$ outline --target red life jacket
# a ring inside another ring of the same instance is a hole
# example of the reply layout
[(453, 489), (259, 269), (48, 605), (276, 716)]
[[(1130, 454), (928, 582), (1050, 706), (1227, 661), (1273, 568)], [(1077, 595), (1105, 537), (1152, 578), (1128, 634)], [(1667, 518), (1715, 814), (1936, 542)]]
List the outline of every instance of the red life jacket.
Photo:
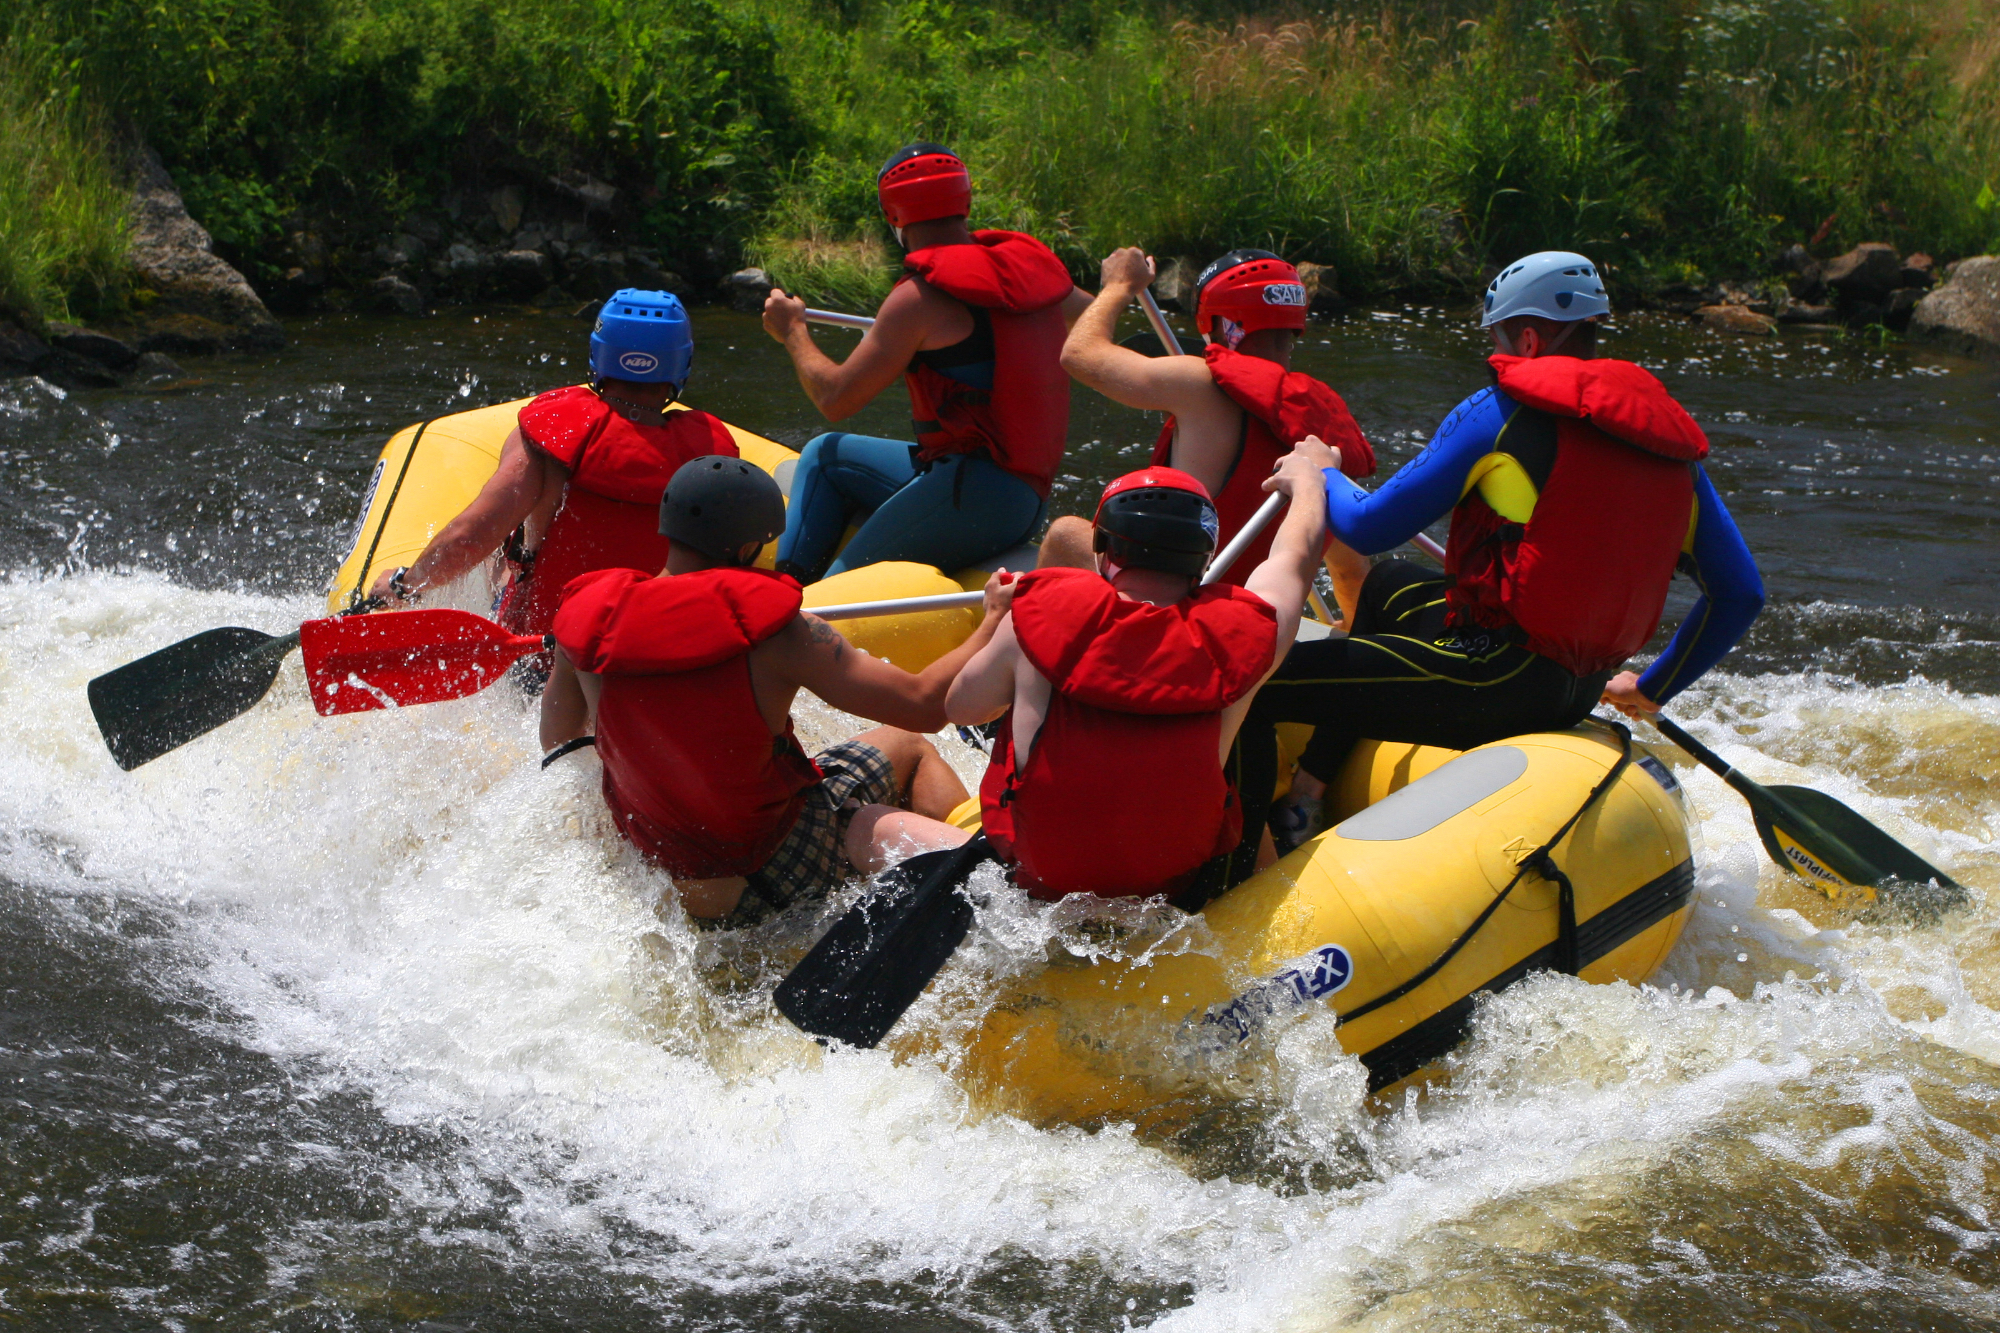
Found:
[[(1255, 513), (1267, 497), (1260, 486), (1296, 442), (1312, 434), (1341, 451), (1341, 472), (1356, 478), (1372, 475), (1376, 466), (1375, 455), (1341, 397), (1325, 383), (1300, 372), (1287, 371), (1277, 363), (1212, 343), (1203, 353), (1216, 386), (1245, 411), (1240, 449), (1215, 500), (1220, 523), (1219, 544), (1225, 544)], [(1267, 556), (1278, 525), (1272, 523), (1250, 544), (1220, 581), (1241, 585)], [(1157, 440), (1151, 461), (1156, 465), (1170, 465), (1176, 425), (1170, 416)]]
[(1122, 599), (1107, 581), (1090, 571), (1053, 567), (1023, 575), (1012, 602), (1013, 627), (1022, 651), (1053, 686), (1051, 704), (1024, 767), (1016, 769), (1010, 713), (999, 729), (981, 789), (983, 832), (1031, 895), (1048, 900), (1079, 891), (1119, 897), (1179, 892), (1204, 863), (1234, 847), (1242, 833), (1242, 808), (1219, 760), (1220, 712), (1252, 691), (1272, 664), (1276, 643), (1276, 612), (1260, 598), (1232, 585), (1214, 584), (1169, 607)]
[(1668, 588), (1687, 535), (1694, 498), (1692, 467), (1709, 449), (1702, 430), (1650, 372), (1627, 361), (1550, 356), (1532, 359), (1491, 356), (1501, 390), (1525, 408), (1556, 417), (1554, 461), (1526, 524), (1508, 522), (1471, 489), (1454, 510), (1446, 551), (1447, 599), (1453, 622), (1520, 631), (1527, 647), (1583, 677), (1615, 669), (1646, 643), (1658, 627)]
[(749, 651), (790, 624), (801, 606), (801, 587), (789, 578), (755, 569), (722, 568), (664, 578), (626, 569), (595, 571), (569, 583), (553, 623), (557, 641), (576, 667), (602, 678), (596, 720), (597, 753), (603, 764), (602, 794), (619, 829), (641, 852), (675, 876), (701, 879), (752, 873), (763, 865), (790, 829), (821, 774), (802, 751), (790, 725), (775, 738), (757, 706), (749, 669)]
[(905, 372), (921, 461), (984, 449), (1001, 468), (1025, 480), (1045, 499), (1066, 447), (1070, 382), (1058, 359), (1067, 333), (1060, 305), (1075, 286), (1062, 262), (1037, 239), (1020, 233), (986, 230), (973, 232), (974, 243), (928, 247), (908, 254), (905, 269), (956, 299), (990, 313), (995, 355), (992, 392), (977, 389), (916, 361)]
[(566, 585), (580, 574), (602, 569), (634, 568), (657, 572), (666, 562), (668, 540), (658, 533), (659, 503), (674, 472), (685, 462), (703, 455), (738, 456), (737, 446), (727, 427), (713, 415), (693, 410), (670, 412), (663, 426), (638, 425), (615, 413), (590, 387), (578, 385), (542, 394), (519, 412), (519, 424), (524, 440), (567, 468), (570, 474), (561, 504), (527, 570), (517, 572), (497, 616), (513, 633), (547, 633)]

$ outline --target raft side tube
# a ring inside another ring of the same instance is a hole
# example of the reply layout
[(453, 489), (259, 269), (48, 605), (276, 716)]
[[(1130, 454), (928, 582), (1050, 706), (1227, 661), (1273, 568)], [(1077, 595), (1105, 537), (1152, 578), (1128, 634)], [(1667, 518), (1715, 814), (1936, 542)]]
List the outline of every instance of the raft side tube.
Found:
[[(1386, 771), (1395, 794), (1382, 814), (1361, 811), (1203, 909), (1213, 951), (1049, 969), (1012, 987), (983, 1019), (961, 1062), (966, 1081), (993, 1106), (1042, 1123), (1148, 1115), (1179, 1099), (1227, 1096), (1279, 1028), (1218, 1039), (1264, 1006), (1263, 991), (1301, 965), (1346, 971), (1339, 989), (1299, 1000), (1350, 1012), (1417, 975), (1444, 953), (1515, 875), (1519, 861), (1556, 833), (1622, 753), (1603, 728), (1522, 736), (1455, 757), (1381, 744), (1358, 747), (1340, 781), (1359, 785)], [(1580, 973), (1587, 982), (1642, 981), (1673, 946), (1688, 914), (1694, 878), (1685, 818), (1676, 799), (1637, 764), (1629, 765), (1553, 854), (1576, 888)], [(1341, 1046), (1361, 1059), (1376, 1090), (1395, 1082), (1449, 1051), (1467, 1032), (1477, 994), (1504, 988), (1556, 960), (1557, 888), (1530, 872), (1450, 962), (1408, 994), (1341, 1027)], [(1438, 755), (1427, 783), (1408, 776)]]

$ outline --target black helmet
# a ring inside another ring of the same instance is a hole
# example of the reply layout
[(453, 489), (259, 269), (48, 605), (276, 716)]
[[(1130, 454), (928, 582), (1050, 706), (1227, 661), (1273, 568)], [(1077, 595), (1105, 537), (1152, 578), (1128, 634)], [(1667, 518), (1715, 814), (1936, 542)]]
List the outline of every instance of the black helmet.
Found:
[(724, 563), (736, 564), (740, 549), (753, 542), (762, 545), (779, 535), (785, 527), (786, 509), (783, 495), (773, 477), (742, 459), (711, 455), (690, 460), (676, 471), (660, 503), (659, 532), (670, 539)]
[(1185, 472), (1170, 467), (1153, 467), (1119, 477), (1106, 488), (1094, 519), (1094, 549), (1121, 566), (1200, 576), (1216, 546), (1219, 524), (1218, 514), (1201, 482)]

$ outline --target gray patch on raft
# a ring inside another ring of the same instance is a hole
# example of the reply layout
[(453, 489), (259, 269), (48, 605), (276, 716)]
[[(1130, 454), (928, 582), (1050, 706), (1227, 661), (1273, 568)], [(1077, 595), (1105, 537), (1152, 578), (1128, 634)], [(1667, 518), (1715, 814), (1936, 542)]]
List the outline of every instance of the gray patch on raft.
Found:
[(773, 476), (778, 486), (788, 499), (794, 474), (796, 470), (798, 459), (794, 457), (783, 460), (774, 471)]
[(1350, 840), (1395, 841), (1420, 836), (1507, 786), (1525, 774), (1528, 760), (1524, 751), (1514, 746), (1500, 746), (1467, 753), (1335, 826), (1333, 833)]

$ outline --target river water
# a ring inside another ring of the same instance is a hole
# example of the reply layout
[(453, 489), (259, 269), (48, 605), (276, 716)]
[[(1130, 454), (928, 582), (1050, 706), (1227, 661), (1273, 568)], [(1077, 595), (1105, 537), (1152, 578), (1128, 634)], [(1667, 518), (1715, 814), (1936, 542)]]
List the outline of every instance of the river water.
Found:
[[(1680, 947), (1643, 988), (1539, 977), (1486, 1004), (1472, 1038), (1420, 1089), (1369, 1101), (1362, 1071), (1309, 1019), (1239, 1093), (1167, 1126), (1029, 1126), (969, 1103), (940, 1057), (818, 1051), (771, 1014), (766, 995), (784, 945), (695, 936), (604, 824), (587, 762), (537, 771), (531, 714), (505, 690), (422, 710), (315, 720), (294, 666), (249, 716), (128, 776), (106, 757), (83, 698), (88, 678), (187, 634), (226, 623), (278, 630), (315, 613), (381, 440), (408, 421), (577, 379), (587, 324), (495, 311), (396, 323), (343, 317), (301, 322), (281, 355), (197, 363), (177, 386), (66, 395), (31, 379), (0, 384), (0, 934), (1, 1320), (33, 1328), (814, 1329), (1955, 1329), (2000, 1323), (2000, 372), (1991, 366), (1820, 334), (1731, 341), (1671, 322), (1626, 321), (1607, 348), (1655, 368), (1712, 432), (1711, 469), (1764, 567), (1772, 603), (1746, 647), (1674, 708), (1686, 725), (1757, 779), (1807, 783), (1842, 797), (1973, 888), (1973, 907), (1927, 925), (1843, 915), (1765, 862), (1739, 800), (1679, 759), (1703, 844), (1696, 913)], [(1482, 372), (1477, 335), (1456, 314), (1412, 308), (1313, 328), (1298, 363), (1339, 386), (1388, 462), (1408, 457)], [(746, 316), (700, 311), (694, 402), (797, 446), (814, 426), (781, 354)], [(1078, 390), (1063, 510), (1145, 453), (1157, 425)], [(1008, 941), (1061, 928), (1009, 903), (947, 976), (972, 987)], [(905, 411), (893, 391), (852, 425), (898, 435)]]

